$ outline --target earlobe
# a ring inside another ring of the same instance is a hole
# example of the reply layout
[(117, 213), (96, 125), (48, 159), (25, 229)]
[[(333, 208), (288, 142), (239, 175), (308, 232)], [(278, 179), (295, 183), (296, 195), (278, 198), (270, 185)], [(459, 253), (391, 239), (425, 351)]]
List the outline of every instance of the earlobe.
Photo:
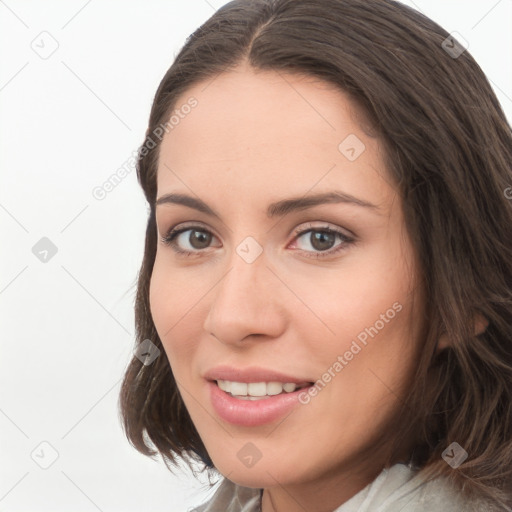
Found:
[[(485, 331), (488, 326), (489, 322), (484, 316), (480, 314), (476, 314), (474, 318), (474, 335), (480, 335)], [(446, 333), (443, 333), (440, 337), (437, 344), (436, 349), (436, 354), (450, 346), (450, 342)]]
[(475, 335), (477, 335), (481, 334), (485, 331), (489, 324), (489, 322), (483, 315), (479, 314), (478, 313), (475, 317), (474, 324), (474, 331)]
[(447, 334), (445, 333), (440, 336), (440, 337), (436, 346), (436, 354), (449, 347), (450, 345)]

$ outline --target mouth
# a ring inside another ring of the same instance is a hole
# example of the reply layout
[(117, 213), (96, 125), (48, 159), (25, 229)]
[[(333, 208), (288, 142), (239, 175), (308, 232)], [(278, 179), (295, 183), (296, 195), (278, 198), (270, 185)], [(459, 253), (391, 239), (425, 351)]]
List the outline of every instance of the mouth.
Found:
[(268, 382), (239, 382), (219, 379), (214, 381), (220, 390), (228, 394), (235, 399), (256, 401), (268, 399), (275, 396), (292, 393), (310, 386), (314, 383), (306, 382), (301, 383), (272, 381)]
[(206, 381), (211, 405), (213, 410), (220, 419), (235, 426), (250, 427), (256, 427), (271, 424), (282, 420), (301, 404), (300, 396), (314, 383), (310, 382), (294, 382), (270, 381), (244, 382), (232, 380), (217, 379)]

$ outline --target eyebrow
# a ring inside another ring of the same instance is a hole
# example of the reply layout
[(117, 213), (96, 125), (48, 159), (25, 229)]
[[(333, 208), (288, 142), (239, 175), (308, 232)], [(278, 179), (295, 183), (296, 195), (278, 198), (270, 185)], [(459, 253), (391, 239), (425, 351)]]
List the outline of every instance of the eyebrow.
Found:
[[(379, 207), (371, 203), (341, 191), (333, 191), (326, 193), (322, 193), (305, 197), (296, 197), (278, 201), (270, 204), (267, 209), (267, 217), (271, 218), (284, 216), (292, 212), (311, 208), (318, 205), (325, 204), (339, 203), (350, 204), (377, 211)], [(206, 214), (220, 219), (220, 215), (203, 201), (197, 198), (183, 194), (174, 193), (170, 193), (162, 196), (156, 200), (155, 205), (170, 204), (179, 204), (199, 211)]]

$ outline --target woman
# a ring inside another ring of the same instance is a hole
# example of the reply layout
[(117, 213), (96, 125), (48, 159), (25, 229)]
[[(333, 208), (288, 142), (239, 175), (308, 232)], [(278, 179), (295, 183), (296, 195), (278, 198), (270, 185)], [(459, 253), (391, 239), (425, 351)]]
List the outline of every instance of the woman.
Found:
[(390, 0), (236, 0), (223, 7), (190, 37), (162, 81), (155, 96), (145, 140), (139, 151), (138, 177), (150, 207), (144, 258), (139, 276), (136, 309), (138, 351), (126, 372), (120, 403), (127, 437), (145, 455), (162, 454), (166, 463), (199, 462), (224, 477), (213, 498), (196, 511), (429, 511), (512, 510), (512, 219), (512, 140), (510, 127), (484, 74), (463, 46), (438, 25), (412, 9)]

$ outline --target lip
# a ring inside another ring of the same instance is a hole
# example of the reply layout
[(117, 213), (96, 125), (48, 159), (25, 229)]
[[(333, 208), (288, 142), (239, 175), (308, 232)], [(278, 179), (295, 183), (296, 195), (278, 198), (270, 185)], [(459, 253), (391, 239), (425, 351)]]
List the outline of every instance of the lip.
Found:
[(306, 387), (290, 393), (285, 393), (258, 400), (246, 400), (234, 398), (229, 394), (221, 390), (214, 381), (208, 381), (207, 385), (209, 389), (210, 398), (213, 408), (220, 418), (229, 423), (236, 425), (248, 427), (253, 427), (271, 423), (290, 413), (294, 407), (299, 406), (299, 393), (308, 391)]
[(225, 421), (234, 425), (249, 427), (259, 426), (275, 422), (290, 413), (294, 407), (299, 405), (299, 394), (307, 391), (307, 386), (293, 392), (270, 396), (259, 400), (245, 400), (235, 398), (220, 389), (215, 380), (227, 380), (239, 382), (276, 382), (312, 385), (310, 380), (295, 377), (272, 370), (254, 367), (239, 369), (223, 366), (212, 369), (205, 373), (204, 377), (207, 381), (207, 385), (212, 406), (217, 415)]
[(235, 368), (227, 366), (218, 366), (207, 371), (203, 376), (208, 381), (224, 380), (247, 383), (254, 382), (276, 382), (302, 384), (313, 382), (313, 379), (303, 378), (299, 378), (276, 371), (259, 367)]

